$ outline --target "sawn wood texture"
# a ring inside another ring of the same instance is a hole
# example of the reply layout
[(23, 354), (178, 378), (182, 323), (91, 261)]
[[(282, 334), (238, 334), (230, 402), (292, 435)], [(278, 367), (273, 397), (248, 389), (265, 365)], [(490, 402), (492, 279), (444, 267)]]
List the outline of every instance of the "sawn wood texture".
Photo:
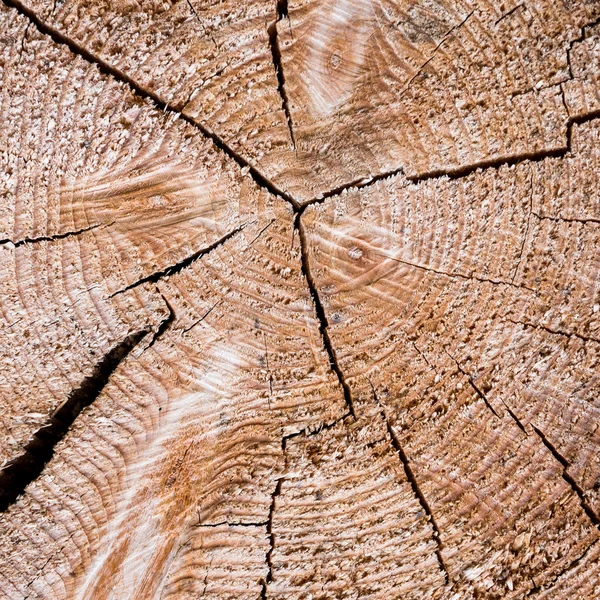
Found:
[(0, 598), (8, 600), (385, 599), (600, 599), (600, 3), (592, 0), (251, 0), (2, 0), (0, 21)]

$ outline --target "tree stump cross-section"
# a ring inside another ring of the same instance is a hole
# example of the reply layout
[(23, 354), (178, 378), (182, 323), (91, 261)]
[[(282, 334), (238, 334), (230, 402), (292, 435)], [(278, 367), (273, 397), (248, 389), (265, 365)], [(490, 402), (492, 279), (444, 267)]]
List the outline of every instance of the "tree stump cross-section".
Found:
[(600, 599), (600, 2), (593, 0), (255, 0), (3, 0), (0, 6), (0, 230), (0, 599), (441, 599)]

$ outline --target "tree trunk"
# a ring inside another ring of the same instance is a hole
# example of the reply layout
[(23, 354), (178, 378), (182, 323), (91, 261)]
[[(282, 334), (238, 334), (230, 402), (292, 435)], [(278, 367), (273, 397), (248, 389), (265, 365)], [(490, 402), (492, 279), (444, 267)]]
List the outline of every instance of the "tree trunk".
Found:
[(600, 1), (576, 0), (283, 0), (3, 0), (0, 10), (1, 141), (0, 167), (0, 364), (0, 597), (8, 599), (351, 599), (600, 598), (600, 190)]

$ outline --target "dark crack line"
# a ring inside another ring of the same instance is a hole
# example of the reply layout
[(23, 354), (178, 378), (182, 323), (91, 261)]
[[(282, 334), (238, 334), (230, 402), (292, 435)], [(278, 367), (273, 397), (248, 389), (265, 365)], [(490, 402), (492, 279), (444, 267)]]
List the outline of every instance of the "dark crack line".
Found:
[(530, 174), (530, 189), (529, 208), (525, 231), (523, 237), (521, 246), (519, 251), (519, 255), (517, 263), (515, 267), (513, 275), (511, 279), (511, 283), (514, 283), (516, 277), (518, 273), (521, 263), (524, 250), (528, 237), (530, 226), (531, 221), (531, 217), (533, 213), (533, 170)]
[(96, 364), (91, 375), (84, 378), (79, 387), (73, 390), (61, 407), (56, 410), (47, 423), (35, 432), (24, 448), (22, 454), (12, 460), (0, 470), (0, 512), (6, 511), (25, 490), (27, 486), (39, 477), (48, 462), (54, 454), (55, 447), (65, 436), (80, 413), (97, 399), (104, 389), (113, 373), (139, 343), (150, 331), (145, 329), (128, 336), (111, 350)]
[(146, 349), (151, 348), (154, 344), (171, 326), (176, 316), (174, 310), (169, 302), (165, 296), (159, 292), (168, 310), (168, 315), (163, 320), (160, 324), (153, 336), (149, 344)]
[[(544, 590), (549, 590), (556, 584), (561, 577), (574, 568), (585, 559), (586, 556), (592, 548), (599, 540), (594, 539), (581, 555), (572, 561), (563, 569), (553, 577), (551, 581), (544, 585)], [(538, 592), (542, 591), (541, 585), (535, 585), (534, 581), (534, 587), (530, 589), (526, 596), (529, 597)]]
[(183, 329), (182, 333), (187, 333), (197, 325), (203, 321), (216, 307), (223, 303), (223, 300), (219, 300), (204, 313), (200, 318), (187, 328)]
[(84, 228), (73, 231), (66, 232), (49, 236), (42, 236), (34, 238), (25, 238), (15, 242), (9, 239), (4, 239), (0, 240), (0, 245), (11, 245), (16, 248), (26, 245), (34, 244), (42, 242), (49, 242), (63, 239), (76, 236), (97, 229), (101, 227), (105, 227), (111, 224), (97, 224)]
[[(497, 170), (505, 166), (514, 166), (527, 161), (532, 162), (540, 162), (548, 158), (562, 158), (570, 149), (570, 145), (560, 148), (542, 151), (526, 153), (480, 161), (452, 169), (443, 169), (431, 171), (420, 175), (405, 175), (403, 167), (368, 177), (338, 186), (303, 204), (301, 210), (312, 204), (321, 203), (328, 198), (339, 195), (345, 191), (354, 189), (358, 190), (371, 186), (380, 181), (403, 174), (406, 181), (413, 183), (419, 183), (430, 180), (443, 179), (454, 180), (464, 178), (479, 170), (486, 170), (490, 169)], [(580, 119), (573, 119), (573, 122), (584, 122)], [(599, 117), (600, 111), (598, 111), (598, 115), (588, 120)]]
[(21, 42), (19, 54), (19, 62), (21, 61), (23, 53), (25, 49), (25, 42), (28, 36), (29, 29), (32, 22), (28, 22), (27, 26), (26, 26), (24, 34), (21, 40)]
[(272, 372), (269, 367), (268, 350), (266, 335), (263, 330), (263, 339), (265, 351), (265, 355), (266, 369), (268, 374), (269, 390), (268, 405), (270, 410), (270, 404), (273, 393), (273, 376)]
[(584, 491), (568, 472), (567, 469), (569, 465), (568, 461), (562, 456), (558, 450), (546, 437), (540, 429), (531, 424), (532, 428), (555, 459), (562, 465), (563, 469), (562, 478), (569, 484), (571, 488), (578, 496), (582, 507), (584, 511), (593, 524), (597, 527), (600, 525), (600, 519), (588, 502)]
[(495, 21), (494, 25), (498, 25), (500, 22), (509, 17), (513, 14), (519, 9), (524, 7), (523, 3), (521, 3), (516, 6), (505, 13), (499, 18)]
[[(58, 555), (62, 554), (68, 544), (73, 538), (76, 532), (72, 532), (69, 536), (64, 542), (62, 546), (50, 556), (38, 570), (35, 576), (29, 582), (25, 587), (25, 590), (27, 590), (42, 576), (43, 572), (49, 563)], [(27, 592), (27, 596), (25, 596), (24, 600), (28, 600), (33, 592)], [(74, 516), (77, 516), (80, 511)]]
[(566, 332), (548, 327), (543, 325), (514, 320), (507, 317), (505, 320), (516, 325), (520, 325), (526, 328), (537, 329), (544, 331), (550, 334), (568, 338), (572, 338), (574, 337), (586, 342), (600, 343), (600, 339), (583, 335), (575, 332)]
[(288, 441), (300, 436), (310, 437), (318, 435), (323, 432), (331, 429), (350, 417), (355, 419), (354, 415), (348, 412), (328, 423), (325, 422), (321, 423), (317, 428), (312, 430), (305, 428), (301, 430), (287, 435), (282, 438), (282, 448), (286, 447)]
[(521, 421), (511, 409), (506, 402), (502, 399), (501, 398), (502, 403), (509, 415), (513, 420), (522, 432), (527, 436), (529, 435), (525, 427)]
[(588, 223), (596, 224), (600, 224), (600, 218), (576, 218), (560, 217), (556, 217), (544, 215), (534, 212), (531, 214), (540, 220), (548, 220), (554, 222), (576, 223), (581, 224), (590, 224)]
[(468, 176), (477, 171), (497, 170), (503, 167), (515, 166), (525, 162), (535, 163), (544, 161), (549, 158), (564, 158), (571, 150), (573, 125), (580, 125), (600, 118), (600, 110), (595, 110), (581, 116), (571, 117), (567, 120), (567, 142), (565, 146), (553, 149), (522, 153), (508, 156), (479, 161), (455, 168), (435, 170), (419, 175), (405, 175), (403, 167), (375, 175), (362, 178), (336, 187), (321, 194), (317, 197), (304, 203), (298, 211), (303, 212), (307, 206), (324, 202), (328, 198), (339, 195), (347, 190), (359, 190), (371, 186), (380, 181), (402, 175), (407, 182), (416, 183), (440, 179), (457, 180)]
[(277, 19), (267, 27), (272, 58), (273, 65), (275, 70), (278, 83), (278, 91), (282, 101), (282, 108), (285, 114), (288, 126), (290, 137), (294, 148), (296, 151), (296, 142), (293, 127), (293, 123), (285, 86), (285, 78), (283, 66), (281, 50), (278, 38), (277, 24), (284, 18), (289, 18), (287, 15), (287, 0), (278, 0), (277, 5)]
[(103, 74), (108, 75), (120, 82), (129, 86), (133, 92), (141, 98), (151, 101), (161, 111), (172, 114), (199, 130), (206, 138), (210, 139), (217, 148), (238, 164), (241, 168), (246, 170), (257, 185), (264, 188), (272, 194), (288, 202), (297, 209), (300, 205), (293, 197), (270, 180), (246, 159), (232, 148), (227, 142), (205, 125), (175, 107), (171, 106), (156, 93), (146, 89), (125, 73), (109, 64), (103, 59), (86, 49), (57, 29), (41, 20), (34, 11), (25, 5), (19, 0), (1, 0), (8, 7), (15, 10), (24, 17), (31, 21), (41, 34), (49, 36), (57, 44), (66, 46), (72, 53), (95, 65)]
[(277, 219), (271, 219), (269, 223), (260, 230), (260, 231), (253, 239), (248, 245), (248, 246), (252, 246), (261, 236), (275, 221)]
[(345, 401), (349, 411), (353, 418), (356, 419), (352, 396), (350, 388), (344, 376), (331, 341), (328, 330), (329, 324), (315, 283), (311, 273), (308, 252), (308, 246), (304, 229), (301, 219), (301, 213), (297, 213), (294, 223), (294, 228), (298, 231), (300, 243), (302, 272), (306, 280), (313, 302), (324, 347), (328, 355), (331, 368), (336, 375), (343, 391)]
[(288, 0), (277, 0), (277, 20), (279, 21), (285, 18), (289, 19)]
[[(267, 565), (267, 576), (262, 580), (261, 593), (260, 598), (266, 600), (267, 596), (267, 587), (273, 580), (273, 573), (272, 554), (274, 550), (275, 540), (275, 536), (273, 530), (273, 521), (277, 497), (280, 495), (284, 478), (282, 477), (277, 480), (275, 488), (271, 496), (271, 502), (266, 527), (269, 543), (269, 548), (266, 554), (265, 560)], [(281, 445), (285, 447), (285, 443)]]
[(380, 414), (385, 424), (392, 446), (397, 453), (404, 470), (407, 479), (411, 486), (412, 490), (420, 505), (430, 521), (432, 527), (433, 537), (436, 544), (436, 548), (435, 552), (440, 568), (444, 574), (446, 586), (450, 583), (450, 576), (443, 559), (442, 553), (443, 545), (441, 538), (440, 531), (433, 514), (432, 510), (419, 486), (407, 456), (395, 433), (384, 408), (378, 398), (375, 388), (369, 378), (369, 384), (370, 384), (374, 401), (380, 409)]
[(581, 27), (580, 34), (578, 37), (570, 41), (569, 46), (566, 53), (569, 72), (571, 79), (574, 79), (571, 63), (571, 53), (573, 49), (574, 45), (583, 42), (586, 38), (586, 30), (599, 24), (600, 24), (600, 17), (591, 22)]
[(244, 224), (228, 233), (210, 245), (198, 251), (176, 263), (142, 278), (115, 292), (108, 297), (112, 298), (119, 294), (126, 292), (145, 283), (156, 283), (160, 280), (171, 276), (183, 270), (191, 265), (203, 256), (208, 254), (244, 229), (246, 225)]
[[(567, 471), (569, 464), (567, 460), (562, 456), (556, 448), (537, 427), (530, 423), (529, 424), (531, 428), (550, 452), (555, 460), (559, 462), (563, 468), (562, 477), (572, 490), (578, 497), (581, 505), (584, 511), (590, 520), (595, 526), (600, 528), (600, 519), (593, 509), (586, 500), (586, 496), (583, 490), (571, 475)], [(505, 407), (510, 416), (525, 435), (528, 435), (526, 427), (508, 405), (503, 401)]]
[(445, 346), (443, 349), (448, 356), (455, 364), (460, 373), (466, 378), (468, 382), (471, 387), (475, 392), (480, 399), (484, 402), (487, 407), (494, 415), (496, 417), (500, 419), (500, 417), (489, 401), (487, 397), (484, 393), (475, 383), (471, 375), (466, 372), (459, 363), (454, 356), (452, 356)]
[(192, 526), (198, 528), (214, 528), (223, 526), (232, 527), (263, 527), (268, 525), (268, 521), (259, 522), (239, 523), (231, 523), (227, 521), (223, 521), (218, 523), (198, 523)]
[(200, 18), (196, 10), (191, 1), (192, 0), (187, 0), (187, 4), (202, 28), (204, 32), (211, 40), (215, 46), (218, 52), (220, 49), (218, 45), (212, 34), (208, 32), (204, 24)]
[[(273, 530), (273, 522), (276, 500), (280, 495), (285, 475), (278, 478), (274, 491), (271, 495), (271, 502), (267, 521), (257, 525), (266, 525), (266, 529), (269, 541), (269, 548), (266, 554), (265, 559), (267, 566), (267, 574), (265, 578), (261, 580), (261, 587), (260, 600), (267, 600), (267, 587), (273, 580), (273, 570), (272, 555), (275, 545), (275, 534)], [(289, 434), (282, 437), (281, 442), (282, 453), (284, 458), (284, 473), (287, 468), (287, 445), (288, 441), (296, 437), (303, 435), (307, 437), (318, 435), (325, 430), (331, 429), (351, 415), (347, 413), (329, 423), (322, 423), (317, 429), (310, 431), (306, 428), (294, 433)]]
[(208, 579), (213, 562), (214, 558), (214, 555), (212, 555), (209, 561), (209, 564), (204, 577), (203, 582), (203, 590), (201, 595), (200, 598), (204, 598), (206, 593), (208, 583)]
[(436, 56), (438, 51), (441, 47), (449, 38), (453, 33), (465, 25), (469, 18), (474, 14), (475, 10), (473, 9), (463, 20), (463, 21), (452, 27), (444, 36), (434, 49), (430, 57), (420, 66), (415, 74), (408, 82), (402, 91), (400, 92), (399, 97), (402, 97), (412, 84), (421, 74), (427, 66)]
[(375, 253), (379, 255), (391, 260), (408, 266), (451, 278), (458, 278), (471, 281), (474, 280), (483, 283), (489, 283), (495, 285), (504, 285), (517, 288), (518, 289), (525, 289), (531, 292), (535, 290), (526, 286), (518, 285), (508, 281), (490, 279), (474, 275), (469, 275), (458, 273), (453, 273), (444, 271), (416, 263), (397, 258), (384, 253)]

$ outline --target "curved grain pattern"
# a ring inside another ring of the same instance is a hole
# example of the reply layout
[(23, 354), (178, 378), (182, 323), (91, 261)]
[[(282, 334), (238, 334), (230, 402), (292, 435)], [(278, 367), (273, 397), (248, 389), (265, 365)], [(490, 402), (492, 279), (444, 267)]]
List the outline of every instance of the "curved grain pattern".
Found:
[(272, 527), (274, 550), (271, 556), (273, 579), (266, 589), (269, 598), (302, 598), (310, 594), (315, 598), (343, 597), (350, 589), (359, 598), (443, 596), (445, 573), (436, 554), (437, 546), (430, 518), (416, 496), (376, 405), (365, 406), (365, 418), (355, 422), (348, 419), (330, 429), (291, 439), (286, 447), (286, 473), (282, 476), (280, 492), (275, 501)]
[(446, 600), (600, 597), (600, 440), (599, 436), (600, 260), (598, 2), (405, 0), (259, 0), (248, 3), (178, 0), (171, 2), (4, 0), (0, 13), (0, 302), (0, 599), (19, 600), (427, 598)]
[[(536, 559), (523, 563), (498, 550), (526, 534), (534, 545), (531, 523), (552, 518), (551, 530), (573, 530), (570, 521), (576, 512), (583, 537), (560, 541), (553, 551), (545, 537), (539, 541), (555, 558), (547, 562), (558, 567), (557, 555), (568, 561), (581, 553), (582, 544), (597, 535), (598, 450), (596, 393), (597, 333), (598, 265), (594, 251), (598, 231), (596, 222), (563, 221), (540, 210), (556, 194), (554, 186), (574, 178), (593, 149), (585, 145), (595, 130), (588, 124), (574, 129), (575, 150), (558, 165), (556, 159), (480, 172), (461, 179), (408, 184), (397, 178), (382, 181), (362, 191), (349, 192), (307, 210), (303, 216), (312, 274), (327, 314), (329, 334), (355, 398), (366, 398), (375, 393), (390, 415), (390, 421), (409, 457), (418, 462), (417, 479), (438, 519), (446, 562), (453, 578), (482, 591), (504, 593), (550, 580), (552, 572)], [(571, 508), (560, 517), (553, 505), (568, 502)], [(484, 509), (478, 502), (487, 497), (495, 499)], [(495, 542), (485, 550), (477, 540), (491, 540)], [(470, 528), (478, 533), (468, 542)], [(542, 546), (533, 552), (539, 559)], [(458, 529), (457, 546), (452, 541)]]
[(559, 84), (568, 77), (567, 52), (568, 43), (576, 39), (589, 14), (577, 3), (576, 10), (568, 10), (560, 3), (547, 2), (521, 3), (518, 9), (502, 18), (513, 6), (500, 7), (484, 2), (393, 2), (365, 0), (358, 2), (289, 2), (289, 19), (278, 23), (289, 106), (297, 143), (297, 157), (292, 170), (279, 174), (296, 196), (308, 200), (351, 181), (357, 181), (385, 173), (400, 172), (412, 177), (422, 177), (432, 173), (454, 171), (478, 164), (504, 160), (514, 156), (553, 152), (564, 149), (567, 117)]

